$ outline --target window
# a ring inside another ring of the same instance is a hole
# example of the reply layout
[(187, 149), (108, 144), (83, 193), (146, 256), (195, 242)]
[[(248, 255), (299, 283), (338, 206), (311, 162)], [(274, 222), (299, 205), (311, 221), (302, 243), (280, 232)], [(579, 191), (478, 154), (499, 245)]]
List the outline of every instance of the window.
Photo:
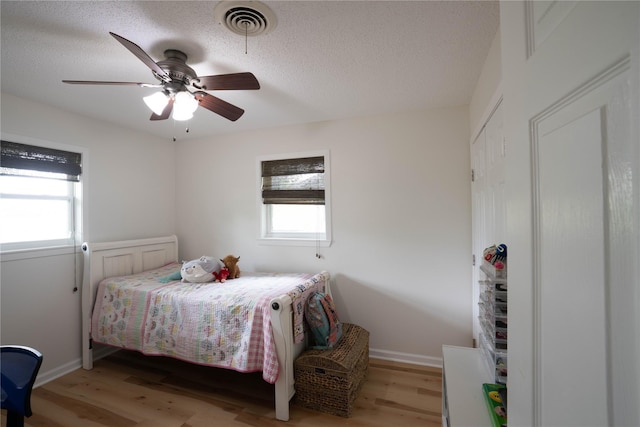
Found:
[(305, 243), (328, 246), (331, 240), (330, 219), (329, 157), (327, 152), (314, 152), (301, 155), (282, 156), (260, 159), (258, 163), (260, 182), (261, 238), (268, 241), (286, 242), (300, 244)]
[(76, 213), (79, 207), (76, 202), (82, 169), (81, 162), (81, 154), (44, 147), (1, 141), (0, 188), (0, 243), (2, 250), (24, 249), (70, 245), (75, 244), (78, 221)]

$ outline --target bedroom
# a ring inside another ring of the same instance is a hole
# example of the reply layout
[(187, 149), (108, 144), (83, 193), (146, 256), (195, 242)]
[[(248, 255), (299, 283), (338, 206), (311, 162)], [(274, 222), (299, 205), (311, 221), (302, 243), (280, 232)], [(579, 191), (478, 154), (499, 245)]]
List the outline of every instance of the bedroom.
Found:
[[(471, 345), (471, 197), (469, 143), (478, 128), (500, 82), (500, 34), (495, 31), (485, 38), (484, 53), (476, 61), (476, 76), (482, 84), (469, 86), (465, 101), (444, 108), (416, 106), (399, 111), (234, 132), (232, 127), (212, 138), (179, 136), (175, 144), (171, 127), (163, 136), (118, 126), (15, 94), (4, 81), (7, 64), (3, 56), (2, 138), (19, 137), (26, 143), (48, 142), (86, 149), (88, 162), (83, 182), (85, 186), (84, 233), (92, 241), (117, 240), (177, 233), (182, 257), (191, 258), (205, 254), (236, 253), (242, 256), (241, 266), (247, 270), (331, 270), (338, 308), (345, 320), (360, 323), (372, 332), (372, 355), (429, 364), (441, 364), (441, 344)], [(79, 366), (80, 351), (79, 294), (72, 292), (81, 269), (69, 251), (54, 256), (13, 259), (2, 256), (2, 343), (26, 337), (32, 345), (44, 347), (47, 357), (43, 371), (51, 378)], [(333, 245), (321, 249), (322, 259), (315, 258), (316, 247), (298, 248), (257, 245), (258, 219), (255, 162), (259, 155), (312, 151), (320, 148), (331, 150)], [(97, 41), (104, 44), (123, 70), (107, 69), (101, 76), (85, 74), (81, 68), (74, 73), (47, 77), (56, 82), (65, 78), (130, 80), (127, 69), (137, 65), (134, 58), (108, 36), (108, 31), (120, 32), (120, 28), (98, 28), (87, 43), (74, 47), (75, 52), (91, 49)], [(64, 87), (65, 94), (77, 89), (74, 99), (83, 108), (85, 88)], [(32, 282), (42, 284), (37, 297), (23, 289)], [(142, 107), (134, 121), (147, 122), (148, 113)], [(259, 47), (249, 43), (248, 57), (259, 56)], [(137, 79), (149, 79), (148, 71), (139, 66)], [(281, 92), (275, 110), (290, 101)], [(237, 57), (244, 58), (244, 44), (240, 38)], [(136, 89), (122, 88), (116, 94), (124, 97)], [(92, 91), (98, 99), (115, 94)], [(484, 59), (490, 54), (485, 73), (480, 77)], [(233, 63), (228, 71), (246, 71)], [(241, 104), (247, 111), (247, 119), (253, 113), (248, 104)], [(54, 25), (48, 31), (65, 32)], [(281, 17), (278, 29), (287, 28)], [(491, 17), (497, 21), (497, 5)], [(260, 98), (261, 90), (249, 96)], [(191, 131), (198, 132), (195, 119)], [(380, 177), (379, 169), (390, 174)], [(268, 112), (268, 101), (261, 101)]]

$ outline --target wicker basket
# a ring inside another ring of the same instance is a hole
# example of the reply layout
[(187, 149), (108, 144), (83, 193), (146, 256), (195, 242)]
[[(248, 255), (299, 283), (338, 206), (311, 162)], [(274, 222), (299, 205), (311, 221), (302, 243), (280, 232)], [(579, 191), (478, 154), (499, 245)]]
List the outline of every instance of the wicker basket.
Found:
[(343, 335), (337, 346), (329, 350), (307, 350), (300, 355), (294, 363), (296, 393), (294, 402), (300, 406), (344, 417), (351, 417), (354, 402), (364, 381), (369, 366), (369, 332), (361, 327), (353, 324), (343, 323)]

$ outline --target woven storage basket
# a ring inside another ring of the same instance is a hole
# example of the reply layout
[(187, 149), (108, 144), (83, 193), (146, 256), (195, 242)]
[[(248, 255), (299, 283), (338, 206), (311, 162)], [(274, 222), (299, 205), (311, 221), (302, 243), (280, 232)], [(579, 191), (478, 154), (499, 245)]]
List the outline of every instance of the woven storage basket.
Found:
[(311, 349), (304, 352), (294, 361), (295, 381), (295, 403), (301, 406), (344, 417), (351, 417), (354, 402), (364, 381), (369, 366), (369, 332), (363, 328), (353, 324), (343, 323), (343, 335), (334, 349), (324, 350), (317, 350)]

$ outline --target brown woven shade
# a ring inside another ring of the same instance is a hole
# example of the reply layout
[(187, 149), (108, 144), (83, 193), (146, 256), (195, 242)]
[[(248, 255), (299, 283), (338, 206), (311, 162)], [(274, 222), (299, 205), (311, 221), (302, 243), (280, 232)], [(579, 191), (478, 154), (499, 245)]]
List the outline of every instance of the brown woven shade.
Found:
[(67, 181), (79, 182), (82, 171), (81, 154), (72, 152), (5, 141), (1, 141), (0, 174), (4, 175), (25, 176), (46, 176), (41, 173), (62, 174)]
[(325, 205), (324, 156), (266, 161), (262, 161), (262, 198), (264, 204), (302, 204)]

